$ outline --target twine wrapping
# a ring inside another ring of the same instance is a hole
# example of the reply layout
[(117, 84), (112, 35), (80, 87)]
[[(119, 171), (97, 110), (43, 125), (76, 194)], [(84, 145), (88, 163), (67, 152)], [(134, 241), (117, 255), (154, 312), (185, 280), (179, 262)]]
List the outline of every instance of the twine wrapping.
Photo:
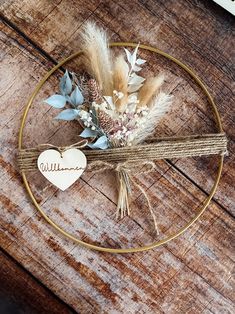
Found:
[[(88, 163), (88, 171), (92, 171), (92, 161), (103, 161), (112, 164), (127, 162), (139, 162), (163, 159), (181, 158), (207, 155), (226, 154), (227, 152), (227, 139), (225, 133), (218, 133), (216, 134), (210, 134), (179, 137), (157, 138), (150, 139), (146, 144), (135, 146), (131, 146), (121, 147), (103, 150), (93, 150), (83, 149), (83, 153), (86, 155)], [(46, 149), (44, 148), (53, 148), (62, 151), (66, 150), (72, 147), (79, 148), (83, 148), (88, 141), (84, 140), (69, 146), (59, 147), (49, 144), (42, 144), (34, 148), (20, 149), (18, 156), (18, 163), (21, 172), (28, 171), (37, 170), (37, 159), (40, 153)]]
[[(133, 177), (133, 173), (147, 173), (155, 169), (155, 165), (153, 160), (192, 157), (197, 156), (221, 154), (223, 155), (227, 153), (227, 139), (224, 133), (212, 134), (179, 137), (157, 138), (150, 139), (146, 144), (136, 146), (116, 147), (111, 149), (101, 150), (93, 150), (83, 149), (83, 153), (87, 156), (88, 164), (86, 171), (92, 171), (96, 173), (108, 170), (113, 170), (117, 173), (117, 177), (119, 185), (119, 192), (117, 206), (117, 216), (123, 217), (130, 214), (129, 201), (129, 196), (131, 193), (131, 183), (137, 188), (145, 198), (148, 208), (153, 220), (155, 229), (158, 233), (156, 218), (152, 209), (148, 196), (143, 188), (137, 183)], [(61, 153), (70, 148), (84, 148), (88, 142), (86, 139), (69, 146), (59, 147), (49, 144), (42, 144), (34, 148), (20, 149), (18, 156), (18, 160), (20, 171), (23, 172), (37, 170), (37, 160), (40, 153), (46, 149), (51, 148), (58, 150)]]

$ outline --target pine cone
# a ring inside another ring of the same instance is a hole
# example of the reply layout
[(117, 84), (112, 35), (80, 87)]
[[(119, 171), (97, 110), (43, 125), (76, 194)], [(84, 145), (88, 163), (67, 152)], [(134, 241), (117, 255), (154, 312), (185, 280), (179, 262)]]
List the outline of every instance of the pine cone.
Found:
[(99, 87), (97, 81), (94, 79), (92, 78), (88, 80), (88, 84), (90, 99), (91, 102), (95, 102), (99, 104), (103, 102), (102, 95), (101, 95)]
[(106, 112), (99, 110), (98, 113), (98, 118), (99, 124), (101, 128), (105, 133), (109, 133), (114, 127), (115, 126), (115, 122)]

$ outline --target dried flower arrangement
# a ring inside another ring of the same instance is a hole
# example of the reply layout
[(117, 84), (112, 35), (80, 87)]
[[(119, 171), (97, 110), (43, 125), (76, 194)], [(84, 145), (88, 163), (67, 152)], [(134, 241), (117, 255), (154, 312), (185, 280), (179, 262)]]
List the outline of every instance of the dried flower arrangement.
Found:
[[(91, 149), (104, 149), (117, 147), (137, 145), (143, 143), (149, 135), (151, 135), (160, 120), (168, 110), (172, 102), (172, 96), (161, 91), (161, 87), (164, 82), (164, 77), (162, 73), (154, 77), (145, 78), (139, 75), (146, 61), (138, 57), (138, 44), (132, 53), (124, 48), (125, 54), (113, 55), (108, 45), (107, 37), (105, 32), (92, 23), (88, 23), (81, 33), (82, 40), (81, 44), (82, 56), (82, 62), (85, 68), (85, 72), (79, 73), (73, 73), (66, 71), (60, 81), (60, 93), (51, 96), (44, 101), (53, 108), (63, 109), (56, 117), (56, 119), (67, 120), (78, 120), (82, 126), (83, 130), (79, 137), (90, 139), (88, 145)], [(117, 210), (117, 217), (121, 218), (130, 213), (129, 203), (128, 199), (131, 192), (130, 183), (128, 172), (123, 170), (118, 173), (119, 191)]]

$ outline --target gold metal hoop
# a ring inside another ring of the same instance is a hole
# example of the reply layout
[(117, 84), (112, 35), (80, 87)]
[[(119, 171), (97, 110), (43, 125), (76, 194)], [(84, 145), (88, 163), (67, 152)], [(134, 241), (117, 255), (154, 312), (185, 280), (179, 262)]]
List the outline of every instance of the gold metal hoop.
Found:
[[(198, 211), (195, 217), (188, 222), (185, 226), (175, 233), (161, 240), (145, 246), (139, 247), (118, 249), (99, 246), (88, 243), (80, 240), (71, 234), (67, 232), (49, 218), (39, 205), (30, 187), (25, 173), (22, 173), (24, 184), (29, 195), (34, 205), (48, 223), (63, 235), (77, 243), (87, 248), (99, 251), (114, 253), (130, 253), (143, 251), (158, 247), (176, 238), (187, 230), (203, 213), (209, 204), (217, 188), (221, 175), (223, 164), (223, 156), (220, 156), (216, 178), (212, 188), (208, 196), (205, 200), (202, 207)], [(218, 129), (218, 132), (223, 132), (221, 121), (217, 108), (211, 96), (203, 82), (198, 78), (190, 68), (172, 56), (154, 47), (143, 45), (139, 45), (140, 48), (153, 52), (163, 56), (177, 64), (187, 72), (201, 88), (207, 97), (213, 111)], [(73, 54), (59, 63), (51, 69), (39, 83), (36, 87), (27, 104), (22, 119), (19, 134), (18, 146), (19, 150), (23, 148), (23, 133), (27, 116), (34, 99), (48, 78), (58, 69), (67, 62), (77, 57), (82, 54), (82, 50)], [(115, 42), (110, 44), (110, 47), (121, 46), (132, 47), (136, 47), (137, 44), (125, 42)]]

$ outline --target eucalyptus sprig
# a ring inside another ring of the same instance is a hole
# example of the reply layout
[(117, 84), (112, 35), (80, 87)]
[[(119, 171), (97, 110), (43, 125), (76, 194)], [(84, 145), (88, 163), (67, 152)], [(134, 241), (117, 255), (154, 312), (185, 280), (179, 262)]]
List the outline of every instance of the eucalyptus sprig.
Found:
[(83, 103), (84, 102), (84, 98), (78, 86), (71, 80), (69, 72), (66, 70), (64, 75), (63, 76), (60, 80), (60, 94), (55, 94), (46, 99), (44, 102), (53, 107), (57, 109), (61, 109), (65, 107), (67, 103), (71, 108), (61, 111), (55, 118), (55, 119), (64, 120), (68, 121), (76, 119), (79, 117), (80, 107)]
[[(60, 80), (59, 89), (60, 87), (60, 94), (55, 94), (46, 99), (44, 102), (53, 107), (57, 109), (64, 109), (54, 119), (69, 121), (74, 120), (80, 120), (84, 126), (84, 130), (79, 136), (85, 138), (92, 138), (97, 140), (87, 145), (93, 149), (105, 149), (109, 147), (109, 143), (107, 137), (98, 124), (98, 120), (94, 108), (89, 108), (89, 111), (84, 110), (84, 98), (78, 86), (74, 81), (74, 75), (66, 70), (64, 74)], [(66, 105), (70, 107), (65, 109)]]

